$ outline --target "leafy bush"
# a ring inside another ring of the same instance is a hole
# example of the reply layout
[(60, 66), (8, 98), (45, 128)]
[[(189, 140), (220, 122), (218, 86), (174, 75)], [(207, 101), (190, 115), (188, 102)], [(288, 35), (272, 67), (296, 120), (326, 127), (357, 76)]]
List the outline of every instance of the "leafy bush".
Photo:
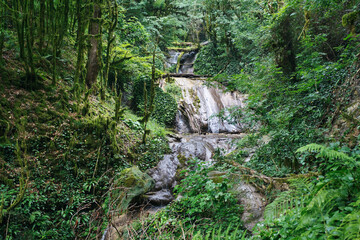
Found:
[(241, 71), (240, 61), (234, 56), (229, 57), (226, 53), (225, 47), (219, 47), (221, 46), (216, 47), (211, 43), (201, 48), (199, 53), (195, 62), (195, 67), (194, 72), (198, 74), (211, 75), (215, 75), (225, 70), (225, 73), (230, 74), (235, 74)]
[[(165, 92), (160, 88), (156, 86), (155, 93), (154, 106), (154, 110), (151, 116), (154, 119), (159, 123), (169, 127), (173, 126), (177, 111), (177, 102), (171, 94)], [(138, 115), (142, 116), (144, 109), (144, 81), (146, 82), (146, 86), (148, 93), (148, 97), (150, 100), (150, 80), (145, 78), (141, 80), (136, 81), (134, 85), (133, 96), (134, 94), (133, 108), (137, 111)], [(149, 104), (149, 100), (146, 102)]]
[(151, 168), (155, 167), (159, 161), (163, 159), (164, 154), (169, 153), (170, 151), (167, 140), (164, 138), (157, 137), (159, 138), (153, 138), (149, 140), (146, 144), (142, 144), (136, 147), (136, 152), (138, 157), (137, 160), (136, 164), (138, 165), (140, 169), (144, 171)]
[(174, 99), (178, 101), (181, 97), (182, 96), (182, 92), (180, 87), (173, 83), (167, 83), (165, 87), (165, 91), (171, 95)]
[(156, 94), (154, 102), (155, 106), (154, 111), (151, 117), (161, 124), (163, 124), (166, 126), (173, 126), (174, 124), (175, 119), (177, 111), (177, 103), (173, 96), (172, 96), (168, 93), (164, 92), (162, 89), (158, 88), (156, 90)]

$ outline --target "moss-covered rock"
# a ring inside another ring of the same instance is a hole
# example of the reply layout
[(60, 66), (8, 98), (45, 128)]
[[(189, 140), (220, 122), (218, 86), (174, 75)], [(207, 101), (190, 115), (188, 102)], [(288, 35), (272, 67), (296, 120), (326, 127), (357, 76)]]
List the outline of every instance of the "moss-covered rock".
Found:
[(112, 191), (112, 198), (114, 199), (117, 209), (121, 211), (127, 209), (127, 208), (132, 200), (151, 190), (154, 186), (154, 181), (148, 174), (144, 173), (136, 166), (130, 168), (124, 169), (119, 175), (119, 176), (115, 182), (115, 190)]

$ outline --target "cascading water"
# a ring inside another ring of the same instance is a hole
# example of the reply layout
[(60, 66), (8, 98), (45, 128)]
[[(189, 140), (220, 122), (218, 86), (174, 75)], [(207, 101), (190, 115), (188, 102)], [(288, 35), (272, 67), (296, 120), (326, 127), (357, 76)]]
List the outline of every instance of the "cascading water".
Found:
[[(147, 194), (148, 200), (154, 205), (164, 205), (174, 200), (172, 190), (176, 184), (176, 174), (180, 163), (178, 156), (184, 157), (187, 159), (194, 157), (207, 162), (211, 164), (214, 153), (216, 149), (222, 149), (226, 155), (235, 149), (234, 140), (239, 139), (245, 136), (243, 130), (247, 127), (240, 122), (235, 122), (228, 118), (232, 109), (244, 108), (247, 95), (242, 94), (235, 92), (225, 92), (222, 85), (218, 84), (209, 87), (205, 78), (198, 78), (174, 77), (174, 83), (181, 88), (182, 95), (181, 99), (178, 103), (178, 112), (176, 118), (176, 129), (178, 135), (168, 137), (172, 154), (165, 155), (163, 160), (159, 162), (156, 168), (150, 170), (149, 175), (157, 182), (154, 191)], [(240, 202), (244, 207), (244, 212), (242, 218), (247, 228), (251, 230), (256, 223), (261, 220), (265, 204), (264, 198), (254, 187), (247, 183), (240, 182), (235, 189), (238, 193), (242, 195)], [(180, 73), (192, 75), (197, 52), (190, 53), (182, 56), (181, 61)], [(165, 88), (166, 83), (164, 79), (159, 86)], [(246, 161), (250, 160), (252, 153), (250, 156)]]
[[(178, 109), (176, 128), (179, 135), (178, 137), (169, 138), (172, 154), (165, 155), (163, 160), (159, 162), (156, 168), (150, 170), (149, 175), (154, 179), (156, 184), (153, 192), (147, 194), (148, 199), (152, 204), (157, 205), (166, 204), (173, 200), (172, 190), (176, 183), (176, 173), (180, 162), (178, 158), (179, 154), (187, 159), (193, 157), (206, 161), (211, 162), (215, 150), (219, 148), (224, 149), (226, 154), (233, 150), (233, 140), (242, 137), (241, 132), (243, 128), (239, 122), (230, 122), (225, 118), (229, 116), (229, 108), (240, 108), (244, 107), (247, 96), (234, 92), (224, 92), (221, 85), (213, 86), (207, 86), (204, 78), (193, 79), (176, 77), (174, 83), (181, 89), (182, 95), (181, 99), (178, 104)], [(196, 51), (184, 54), (181, 60), (181, 73), (193, 74), (193, 66), (196, 59)], [(161, 87), (165, 87), (166, 83), (162, 80)], [(218, 116), (222, 112), (222, 117)]]
[(170, 68), (171, 66), (176, 65), (178, 61), (178, 57), (179, 57), (181, 53), (177, 51), (172, 50), (167, 53), (169, 54), (165, 62), (165, 66), (166, 68)]
[(180, 64), (179, 73), (185, 74), (188, 73), (193, 73), (194, 69), (194, 63), (196, 59), (197, 55), (197, 50), (195, 51), (193, 51), (183, 54), (182, 58), (180, 60)]
[[(194, 65), (197, 55), (198, 50), (196, 50), (184, 53), (178, 51), (172, 50), (168, 51), (168, 56), (165, 62), (165, 68), (170, 68), (179, 63), (179, 66), (178, 73), (185, 74), (193, 73), (194, 69)], [(182, 57), (179, 59), (180, 55)]]
[[(155, 180), (155, 186), (152, 192), (147, 193), (146, 196), (152, 207), (146, 210), (148, 212), (155, 212), (161, 209), (165, 205), (174, 200), (172, 191), (176, 183), (176, 174), (180, 164), (179, 156), (188, 159), (194, 157), (207, 162), (211, 164), (214, 153), (216, 149), (223, 149), (225, 154), (232, 152), (235, 148), (234, 140), (239, 139), (245, 136), (242, 132), (246, 126), (243, 126), (241, 122), (232, 122), (227, 119), (230, 113), (228, 109), (235, 108), (244, 108), (247, 95), (240, 94), (235, 92), (224, 92), (221, 85), (211, 86), (207, 86), (206, 79), (202, 78), (194, 79), (176, 77), (174, 83), (181, 88), (182, 95), (181, 99), (178, 103), (178, 113), (176, 117), (176, 130), (178, 134), (169, 136), (169, 143), (172, 153), (164, 156), (163, 160), (158, 163), (157, 167), (152, 169), (147, 173)], [(235, 190), (242, 194), (241, 203), (244, 207), (244, 212), (242, 218), (246, 227), (250, 230), (261, 219), (264, 205), (263, 196), (257, 192), (253, 186), (245, 183), (238, 184)], [(184, 54), (180, 62), (181, 63), (180, 70), (182, 74), (189, 74), (193, 73), (194, 62), (196, 59), (196, 52), (194, 53)], [(167, 61), (168, 66), (177, 64), (180, 53), (175, 51), (170, 51)], [(116, 235), (115, 230), (110, 227), (105, 231), (102, 239), (112, 239), (111, 236)], [(164, 80), (159, 86), (165, 88), (166, 84)]]

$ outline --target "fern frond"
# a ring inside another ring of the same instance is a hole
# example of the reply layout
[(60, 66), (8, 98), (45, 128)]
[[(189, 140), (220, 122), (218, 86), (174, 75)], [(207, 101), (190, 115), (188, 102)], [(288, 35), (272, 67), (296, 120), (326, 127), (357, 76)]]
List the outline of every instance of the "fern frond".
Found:
[(342, 239), (348, 240), (352, 240), (354, 239), (359, 240), (360, 238), (360, 208), (359, 210), (360, 204), (360, 196), (357, 201), (351, 204), (354, 207), (358, 209), (356, 210), (355, 210), (350, 213), (344, 217), (342, 222), (340, 226), (334, 231), (335, 234)]
[(317, 157), (326, 158), (330, 160), (355, 161), (353, 158), (342, 152), (337, 151), (318, 144), (312, 143), (298, 149), (296, 152), (300, 153), (307, 152), (318, 152)]
[(222, 231), (222, 227), (218, 228), (220, 229), (213, 228), (211, 232), (209, 231), (208, 230), (208, 234), (203, 237), (200, 230), (197, 232), (192, 239), (195, 240), (241, 240), (245, 240), (246, 234), (248, 232), (240, 230), (239, 229), (239, 225), (234, 231), (230, 232), (232, 225), (229, 225), (227, 229), (224, 231)]
[(266, 206), (264, 214), (264, 219), (271, 219), (276, 218), (290, 210), (294, 210), (302, 208), (306, 206), (311, 200), (311, 195), (310, 193), (314, 190), (314, 186), (308, 178), (294, 178), (288, 181), (291, 183), (289, 185), (292, 190), (281, 193), (273, 202)]
[(298, 149), (297, 150), (296, 152), (300, 153), (307, 152), (318, 152), (324, 149), (325, 147), (321, 145), (313, 143), (309, 144)]

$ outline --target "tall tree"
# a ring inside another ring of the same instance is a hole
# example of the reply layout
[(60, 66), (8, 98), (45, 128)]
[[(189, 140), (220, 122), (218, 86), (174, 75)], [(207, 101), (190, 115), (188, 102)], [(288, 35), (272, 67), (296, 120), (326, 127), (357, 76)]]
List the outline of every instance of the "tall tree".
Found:
[(13, 18), (16, 28), (18, 40), (20, 51), (20, 57), (24, 64), (26, 73), (25, 77), (26, 81), (26, 87), (32, 87), (36, 82), (36, 77), (34, 60), (33, 55), (33, 49), (34, 35), (33, 28), (34, 20), (33, 22), (34, 16), (34, 0), (24, 1), (16, 0), (12, 0), (12, 8)]
[(2, 66), (3, 58), (3, 50), (5, 42), (5, 32), (7, 28), (6, 19), (6, 12), (5, 1), (1, 0), (0, 3), (0, 39), (0, 63)]
[(90, 46), (88, 52), (87, 70), (86, 81), (87, 87), (91, 88), (96, 81), (99, 73), (101, 69), (101, 29), (102, 23), (101, 12), (101, 8), (102, 0), (93, 0), (93, 15), (91, 19), (90, 18), (89, 33), (90, 37), (89, 42)]
[(86, 39), (85, 34), (86, 27), (88, 23), (88, 16), (87, 18), (88, 13), (87, 0), (76, 0), (76, 7), (77, 35), (76, 39), (77, 51), (77, 57), (75, 75), (75, 84), (79, 84), (80, 82), (81, 75), (83, 68), (84, 61), (85, 47), (85, 43)]
[(107, 39), (106, 56), (104, 73), (103, 82), (103, 87), (105, 86), (104, 81), (108, 83), (108, 78), (111, 60), (112, 51), (113, 45), (116, 39), (116, 35), (114, 33), (118, 23), (119, 12), (118, 11), (118, 5), (115, 1), (112, 5), (110, 0), (107, 1), (107, 6), (109, 10), (109, 14), (110, 20), (108, 20), (108, 28)]

